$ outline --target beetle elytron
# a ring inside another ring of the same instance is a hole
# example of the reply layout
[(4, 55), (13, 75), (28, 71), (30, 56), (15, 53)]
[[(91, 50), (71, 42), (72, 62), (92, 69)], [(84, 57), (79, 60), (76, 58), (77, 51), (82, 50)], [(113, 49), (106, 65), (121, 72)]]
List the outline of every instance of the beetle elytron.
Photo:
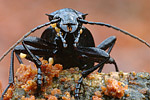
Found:
[[(15, 53), (18, 60), (21, 65), (23, 63), (20, 57), (19, 56), (20, 53), (24, 53), (27, 54), (26, 60), (27, 59), (33, 62), (34, 62), (37, 67), (38, 71), (37, 78), (37, 91), (39, 91), (40, 92), (42, 81), (41, 63), (39, 59), (39, 57), (44, 57), (44, 59), (48, 59), (52, 56), (54, 58), (54, 62), (57, 63), (62, 64), (64, 69), (77, 66), (82, 70), (82, 76), (79, 80), (75, 90), (75, 98), (79, 100), (79, 93), (83, 79), (84, 78), (92, 72), (99, 68), (98, 72), (101, 72), (103, 68), (104, 64), (108, 63), (110, 64), (114, 64), (116, 71), (120, 71), (119, 70), (115, 61), (111, 56), (110, 58), (110, 53), (115, 43), (117, 37), (113, 36), (109, 37), (96, 47), (95, 46), (93, 38), (91, 33), (87, 28), (82, 25), (84, 24), (88, 24), (105, 26), (119, 31), (136, 39), (150, 47), (150, 45), (143, 40), (121, 29), (111, 25), (99, 22), (90, 22), (85, 20), (86, 14), (80, 12), (69, 8), (63, 8), (65, 9), (61, 9), (49, 14), (46, 14), (51, 22), (46, 23), (35, 28), (26, 34), (3, 55), (0, 59), (0, 61), (12, 50), (11, 56), (11, 60), (9, 76), (9, 83), (7, 87), (4, 91), (2, 95), (2, 100), (4, 95), (7, 91), (10, 86), (13, 85), (14, 81), (14, 53)], [(42, 33), (41, 38), (35, 37), (26, 37), (35, 31), (47, 25), (51, 25)], [(21, 41), (23, 45), (18, 45)], [(98, 64), (94, 66), (95, 62), (99, 63)]]

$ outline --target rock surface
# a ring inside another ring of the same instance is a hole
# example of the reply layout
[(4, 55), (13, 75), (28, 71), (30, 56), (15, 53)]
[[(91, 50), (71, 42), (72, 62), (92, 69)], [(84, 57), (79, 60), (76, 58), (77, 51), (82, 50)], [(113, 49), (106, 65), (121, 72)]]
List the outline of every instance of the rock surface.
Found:
[[(74, 90), (79, 78), (81, 77), (81, 72), (77, 67), (68, 69), (66, 70), (61, 70), (64, 68), (59, 64), (53, 65), (45, 60), (41, 60), (43, 64), (41, 67), (43, 73), (42, 78), (42, 86), (41, 91), (37, 91), (37, 82), (36, 84), (37, 76), (37, 71), (36, 66), (30, 66), (32, 65), (27, 66), (21, 64), (17, 71), (15, 75), (15, 82), (14, 86), (10, 88), (7, 92), (4, 97), (4, 100), (74, 100)], [(150, 98), (150, 74), (145, 72), (136, 73), (134, 72), (127, 73), (121, 72), (112, 72), (108, 73), (93, 73), (89, 75), (83, 81), (83, 83), (81, 87), (80, 96), (80, 100), (149, 100)]]

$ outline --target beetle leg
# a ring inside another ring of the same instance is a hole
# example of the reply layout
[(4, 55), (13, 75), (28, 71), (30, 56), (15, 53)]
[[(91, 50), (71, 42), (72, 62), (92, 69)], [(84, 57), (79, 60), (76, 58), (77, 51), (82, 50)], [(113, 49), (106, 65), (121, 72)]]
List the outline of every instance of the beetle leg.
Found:
[[(104, 50), (107, 50), (107, 53), (109, 53), (109, 55), (115, 43), (116, 40), (116, 37), (115, 36), (112, 36), (110, 37), (105, 40), (100, 44), (97, 47)], [(115, 61), (113, 58), (110, 58), (107, 63), (109, 63), (109, 64), (114, 64), (115, 67), (115, 69), (117, 73), (119, 70)], [(103, 69), (104, 65), (103, 65), (99, 68), (98, 72), (100, 73), (102, 70)], [(108, 50), (107, 49), (108, 49)]]
[(97, 46), (99, 48), (103, 50), (107, 50), (109, 48), (111, 49), (107, 51), (109, 52), (107, 53), (110, 53), (115, 43), (116, 39), (116, 37), (114, 36), (112, 36), (106, 39), (100, 44)]
[(23, 64), (23, 62), (20, 57), (18, 53), (16, 51), (15, 54), (17, 58), (19, 63), (22, 64)]
[[(116, 72), (120, 72), (119, 71), (118, 67), (114, 59), (112, 58), (111, 58), (105, 63), (114, 64)], [(101, 73), (103, 69), (104, 65), (101, 65), (99, 68), (98, 72)]]
[(81, 87), (82, 81), (83, 83), (83, 78), (84, 78), (91, 73), (101, 66), (105, 64), (109, 59), (109, 56), (108, 58), (104, 60), (100, 63), (95, 66), (90, 68), (91, 69), (85, 70), (83, 71), (82, 74), (81, 78), (78, 80), (78, 84), (76, 85), (75, 94), (75, 98), (78, 100), (79, 100), (79, 94)]
[(25, 44), (29, 45), (36, 48), (45, 49), (55, 49), (56, 47), (56, 45), (52, 43), (41, 38), (35, 37), (30, 37), (32, 36), (28, 37), (23, 40)]
[(81, 87), (81, 85), (83, 81), (83, 78), (87, 77), (87, 76), (98, 68), (100, 69), (98, 70), (102, 70), (103, 67), (105, 63), (107, 63), (110, 58), (108, 58), (104, 60), (100, 63), (95, 66), (90, 68), (90, 69), (82, 71), (82, 75), (78, 81), (78, 84), (76, 86), (75, 93), (75, 97), (77, 100), (81, 99), (79, 98), (79, 94)]
[(9, 82), (7, 87), (2, 94), (1, 99), (2, 100), (3, 100), (3, 97), (9, 88), (9, 87), (13, 85), (14, 81), (14, 49), (11, 53), (11, 60), (9, 72)]
[[(54, 54), (52, 50), (46, 49), (41, 49), (37, 48), (27, 45), (26, 45), (29, 50), (35, 55), (37, 56), (35, 57), (44, 57), (44, 59), (48, 56), (49, 57), (53, 57)], [(27, 59), (31, 61), (32, 61), (31, 57), (29, 55), (26, 50), (23, 46), (24, 45), (19, 45), (17, 46), (16, 46), (14, 50), (17, 55), (15, 56), (18, 56), (19, 59), (21, 59), (19, 55), (21, 53), (26, 54), (25, 60), (26, 59)], [(46, 55), (46, 56), (45, 57), (45, 55)]]
[[(28, 46), (28, 47), (31, 51), (36, 51), (37, 53), (42, 54), (40, 52), (42, 52), (42, 49), (44, 49), (44, 48), (49, 48), (49, 46), (53, 46), (54, 47), (54, 45), (48, 42), (46, 42), (44, 40), (36, 37), (28, 37), (24, 39), (24, 43), (26, 43), (26, 44), (31, 45), (31, 46)], [(23, 64), (23, 61), (21, 59), (19, 55), (20, 53), (26, 52), (26, 51), (22, 45), (19, 45), (14, 48), (14, 50), (17, 58), (20, 64)], [(42, 48), (42, 49), (38, 49), (38, 47)], [(31, 60), (29, 59), (30, 57), (29, 58), (27, 57), (29, 60)], [(34, 47), (31, 47), (31, 46), (34, 46)], [(34, 48), (34, 47), (37, 47), (37, 48)], [(42, 43), (43, 43), (43, 46)], [(21, 51), (23, 51), (21, 52)], [(39, 52), (38, 52), (39, 51)]]
[[(34, 37), (28, 37), (24, 39), (24, 42), (32, 53), (37, 56), (42, 57), (45, 59), (48, 59), (49, 57), (53, 57), (54, 55), (57, 51), (56, 45), (55, 44), (45, 40), (45, 39)], [(26, 53), (27, 52), (24, 48), (23, 46), (18, 46), (14, 49), (16, 49), (16, 52), (21, 53), (19, 52)], [(28, 54), (26, 58), (30, 60), (30, 57), (28, 57)]]
[[(37, 68), (37, 91), (40, 91), (41, 90), (42, 80), (42, 73), (41, 68), (42, 62), (31, 52), (24, 42), (24, 40), (22, 43), (27, 52), (30, 56), (32, 59), (32, 60), (35, 64)], [(38, 95), (39, 95), (39, 94), (38, 93)]]
[(78, 80), (78, 84), (76, 86), (75, 93), (75, 97), (77, 100), (81, 99), (79, 98), (79, 94), (81, 87), (81, 85), (83, 81), (83, 77), (82, 77)]
[(96, 62), (99, 62), (99, 64), (97, 64), (97, 65), (86, 70), (82, 71), (82, 75), (80, 79), (78, 80), (78, 84), (76, 85), (75, 94), (75, 98), (79, 99), (79, 94), (81, 87), (82, 81), (83, 83), (83, 78), (87, 77), (87, 75), (88, 75), (103, 65), (107, 62), (108, 62), (108, 61), (110, 58), (109, 54), (105, 51), (99, 48), (91, 47), (78, 47), (77, 50), (79, 54), (84, 55), (82, 56), (83, 58), (81, 59), (92, 60)]

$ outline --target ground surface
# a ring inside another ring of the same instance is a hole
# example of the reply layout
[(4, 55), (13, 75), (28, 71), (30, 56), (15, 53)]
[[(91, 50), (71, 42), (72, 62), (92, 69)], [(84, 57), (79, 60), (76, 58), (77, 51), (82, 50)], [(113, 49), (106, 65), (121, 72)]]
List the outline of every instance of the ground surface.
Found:
[[(62, 65), (58, 64), (52, 66), (52, 64), (44, 60), (42, 60), (43, 65), (41, 66), (42, 72), (42, 80), (41, 91), (37, 90), (37, 70), (35, 66), (28, 65), (28, 66), (21, 64), (17, 71), (15, 75), (15, 84), (10, 88), (8, 90), (4, 97), (4, 100), (56, 100), (75, 100), (74, 96), (75, 92), (75, 88), (78, 81), (81, 76), (81, 71), (76, 67), (77, 68), (72, 68), (65, 70), (61, 70), (63, 69)], [(89, 75), (84, 79), (83, 78), (83, 82), (81, 85), (81, 89), (79, 93), (80, 100), (149, 100), (150, 98), (150, 74), (145, 72), (136, 73), (134, 72), (128, 73), (120, 72), (100, 73), (96, 73), (96, 72)]]

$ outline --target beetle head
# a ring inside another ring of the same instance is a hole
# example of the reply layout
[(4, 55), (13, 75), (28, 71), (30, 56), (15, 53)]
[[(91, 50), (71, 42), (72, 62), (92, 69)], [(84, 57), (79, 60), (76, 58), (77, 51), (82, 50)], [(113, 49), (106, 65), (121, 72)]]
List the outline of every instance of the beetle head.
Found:
[(78, 23), (78, 19), (85, 19), (85, 16), (88, 14), (84, 14), (75, 10), (69, 8), (65, 8), (65, 9), (58, 10), (50, 14), (45, 14), (48, 15), (50, 21), (55, 19), (59, 19), (61, 20), (57, 22), (57, 27), (60, 28), (63, 33), (73, 33), (77, 31), (79, 30), (77, 29), (80, 29), (82, 24), (79, 22)]
[(54, 17), (54, 20), (56, 18), (60, 18), (60, 23), (59, 21), (57, 25), (58, 27), (59, 28), (63, 30), (61, 31), (64, 31), (66, 33), (72, 33), (76, 31), (78, 27), (79, 23), (77, 21), (78, 16), (74, 13), (65, 12), (59, 15), (57, 13)]

